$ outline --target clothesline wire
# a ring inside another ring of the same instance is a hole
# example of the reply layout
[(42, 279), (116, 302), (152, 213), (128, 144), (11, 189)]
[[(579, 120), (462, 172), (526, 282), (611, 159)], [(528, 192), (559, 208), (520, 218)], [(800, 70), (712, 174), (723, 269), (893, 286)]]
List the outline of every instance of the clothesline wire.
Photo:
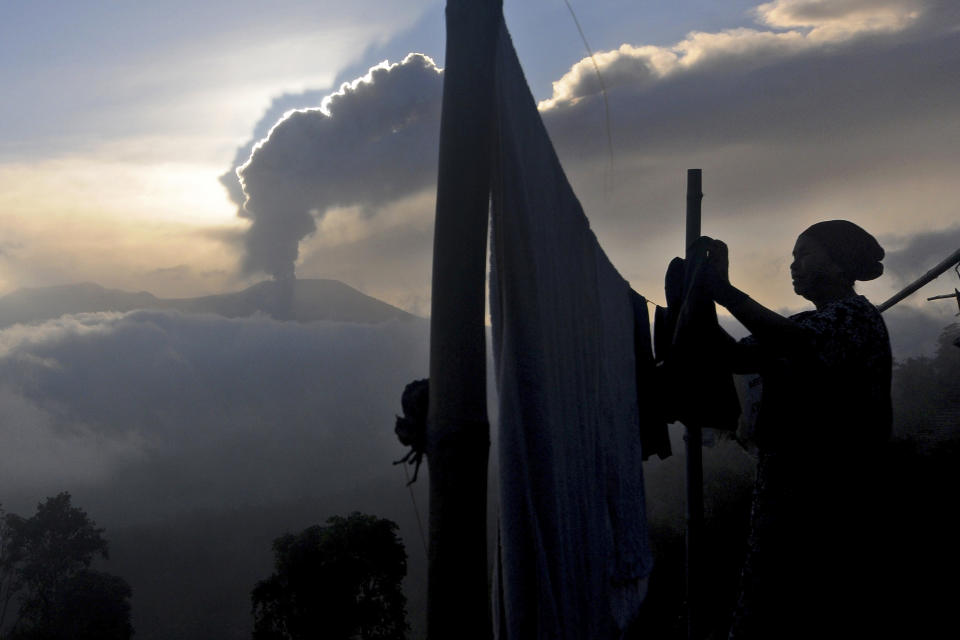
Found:
[[(609, 105), (607, 91), (598, 65), (593, 52), (588, 42), (584, 32), (573, 8), (568, 0), (564, 0), (564, 3), (568, 9), (584, 45), (589, 55), (600, 85), (605, 111), (605, 131), (607, 139), (610, 166), (612, 167), (613, 163), (613, 156), (612, 135), (611, 131)], [(645, 296), (643, 296), (648, 303), (658, 307), (664, 306), (652, 301)]]
[(610, 124), (610, 115), (607, 91), (597, 62), (574, 10), (568, 0), (563, 0), (568, 9), (591, 60), (597, 76), (601, 91), (605, 112), (605, 130), (607, 139), (610, 164), (611, 168), (613, 164), (613, 155), (612, 136)]

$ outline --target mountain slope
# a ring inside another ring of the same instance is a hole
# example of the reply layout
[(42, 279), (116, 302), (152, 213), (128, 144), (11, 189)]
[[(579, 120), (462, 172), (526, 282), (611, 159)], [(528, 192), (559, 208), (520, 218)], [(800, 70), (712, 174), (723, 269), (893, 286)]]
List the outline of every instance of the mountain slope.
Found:
[(0, 328), (19, 323), (35, 323), (74, 313), (114, 311), (124, 312), (139, 309), (174, 309), (189, 313), (208, 313), (229, 317), (245, 317), (260, 312), (279, 319), (306, 322), (322, 320), (367, 323), (378, 323), (394, 319), (406, 319), (414, 316), (398, 308), (366, 295), (339, 281), (320, 279), (302, 279), (289, 282), (264, 281), (238, 292), (193, 298), (163, 299), (146, 292), (128, 292), (105, 288), (92, 283), (82, 283), (49, 287), (21, 289), (0, 298)]

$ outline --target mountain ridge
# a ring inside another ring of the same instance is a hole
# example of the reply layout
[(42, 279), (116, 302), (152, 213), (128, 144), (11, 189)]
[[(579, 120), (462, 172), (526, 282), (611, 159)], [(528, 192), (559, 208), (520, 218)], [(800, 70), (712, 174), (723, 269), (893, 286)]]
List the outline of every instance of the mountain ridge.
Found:
[(280, 320), (299, 322), (334, 321), (374, 324), (395, 319), (413, 319), (419, 317), (365, 294), (339, 281), (330, 279), (298, 279), (284, 282), (265, 280), (239, 291), (188, 298), (161, 298), (145, 291), (133, 292), (107, 288), (92, 282), (84, 282), (44, 287), (21, 288), (0, 298), (0, 329), (16, 324), (36, 323), (71, 314), (112, 311), (124, 312), (142, 309), (169, 309), (189, 313), (210, 313), (230, 318), (246, 317), (261, 312)]

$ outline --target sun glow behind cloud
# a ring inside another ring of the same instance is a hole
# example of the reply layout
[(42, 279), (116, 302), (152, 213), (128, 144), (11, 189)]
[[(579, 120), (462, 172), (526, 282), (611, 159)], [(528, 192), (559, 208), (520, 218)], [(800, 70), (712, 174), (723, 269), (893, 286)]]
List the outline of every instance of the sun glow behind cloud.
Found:
[(145, 289), (167, 296), (207, 294), (246, 284), (237, 274), (237, 236), (250, 222), (238, 219), (217, 177), (257, 118), (278, 94), (331, 87), (340, 71), (371, 47), (415, 22), (433, 0), (418, 0), (401, 4), (375, 0), (356, 7), (323, 3), (273, 3), (269, 6), (243, 0), (226, 7), (175, 0), (161, 6), (139, 3), (107, 8), (79, 2), (52, 15), (32, 4), (0, 24), (0, 54), (18, 62), (0, 69), (8, 100), (0, 101), (0, 294), (22, 286), (40, 286), (91, 279), (109, 287)]
[(0, 207), (5, 212), (17, 211), (26, 216), (70, 214), (73, 218), (93, 218), (162, 223), (173, 222), (205, 226), (235, 222), (234, 212), (217, 181), (218, 167), (181, 161), (136, 163), (92, 157), (68, 157), (29, 163), (9, 163), (0, 165)]
[(73, 156), (34, 162), (0, 164), (0, 225), (4, 230), (5, 249), (0, 254), (0, 294), (23, 286), (37, 286), (89, 280), (108, 286), (136, 290), (147, 289), (162, 296), (196, 295), (221, 290), (230, 280), (236, 260), (228, 242), (232, 233), (239, 233), (246, 224), (235, 217), (234, 210), (216, 181), (218, 166), (184, 162), (134, 161), (82, 156)]

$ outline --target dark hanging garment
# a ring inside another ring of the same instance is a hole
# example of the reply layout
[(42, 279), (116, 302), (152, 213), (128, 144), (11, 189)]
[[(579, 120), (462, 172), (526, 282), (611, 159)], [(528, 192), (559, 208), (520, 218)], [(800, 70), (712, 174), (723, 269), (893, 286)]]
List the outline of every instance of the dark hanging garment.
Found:
[(736, 431), (740, 414), (740, 406), (732, 375), (724, 365), (717, 335), (719, 328), (715, 304), (703, 288), (702, 262), (699, 256), (694, 256), (690, 261), (675, 257), (669, 264), (665, 280), (665, 288), (668, 307), (662, 314), (658, 308), (655, 327), (655, 343), (657, 347), (657, 384), (664, 404), (663, 413), (669, 421), (679, 421), (687, 426), (730, 431)]
[(665, 288), (667, 307), (656, 306), (654, 321), (654, 338), (655, 366), (653, 382), (655, 390), (653, 396), (656, 400), (656, 411), (666, 423), (677, 422), (681, 396), (676, 385), (677, 375), (674, 371), (677, 364), (670, 355), (677, 324), (677, 317), (683, 301), (684, 281), (684, 259), (677, 257), (669, 263), (665, 278)]
[(640, 417), (639, 423), (642, 458), (645, 462), (651, 455), (657, 455), (661, 460), (671, 456), (672, 452), (666, 420), (659, 406), (650, 404), (650, 399), (659, 397), (656, 392), (650, 393), (656, 386), (656, 368), (651, 341), (649, 318), (646, 299), (641, 295), (631, 290), (631, 301), (634, 313), (634, 347), (637, 394)]

